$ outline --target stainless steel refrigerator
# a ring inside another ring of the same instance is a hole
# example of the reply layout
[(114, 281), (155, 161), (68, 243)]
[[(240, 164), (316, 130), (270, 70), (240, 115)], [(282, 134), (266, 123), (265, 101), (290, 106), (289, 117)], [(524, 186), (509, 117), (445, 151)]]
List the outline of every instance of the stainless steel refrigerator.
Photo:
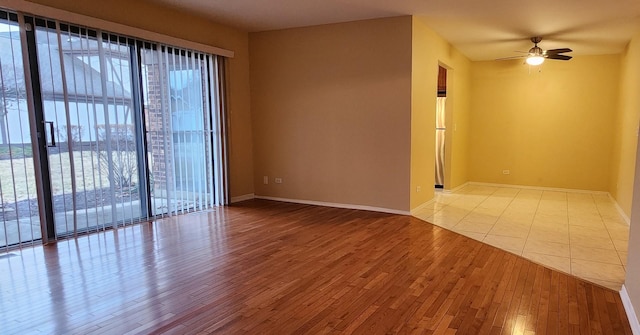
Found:
[(445, 123), (445, 111), (446, 97), (437, 97), (436, 120), (436, 146), (435, 151), (436, 155), (435, 164), (436, 162), (435, 171), (435, 188), (443, 188), (444, 184), (444, 171), (445, 149), (445, 134), (446, 130)]

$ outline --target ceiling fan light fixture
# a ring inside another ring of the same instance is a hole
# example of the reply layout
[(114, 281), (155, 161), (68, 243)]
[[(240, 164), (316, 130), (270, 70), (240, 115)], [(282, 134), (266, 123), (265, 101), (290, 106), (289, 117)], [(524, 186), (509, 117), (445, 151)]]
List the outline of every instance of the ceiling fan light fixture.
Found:
[(544, 61), (544, 57), (539, 55), (535, 55), (527, 57), (526, 62), (526, 63), (530, 65), (535, 66), (541, 65)]
[(541, 37), (533, 37), (529, 40), (534, 43), (534, 46), (524, 55), (512, 57), (500, 58), (496, 60), (503, 60), (520, 58), (520, 59), (524, 58), (526, 63), (531, 66), (538, 66), (545, 62), (545, 59), (557, 60), (561, 60), (566, 61), (572, 59), (572, 56), (566, 55), (564, 54), (566, 53), (574, 51), (569, 48), (563, 48), (544, 50), (537, 45), (542, 39)]

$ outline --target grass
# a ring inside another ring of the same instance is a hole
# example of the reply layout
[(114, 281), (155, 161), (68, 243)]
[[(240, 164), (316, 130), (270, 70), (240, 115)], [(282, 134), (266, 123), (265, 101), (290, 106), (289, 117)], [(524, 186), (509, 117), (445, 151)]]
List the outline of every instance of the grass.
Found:
[[(33, 157), (25, 156), (18, 158), (13, 155), (13, 159), (0, 159), (0, 189), (3, 203), (11, 203), (28, 199), (33, 199), (37, 198)], [(76, 189), (79, 192), (109, 187), (109, 180), (107, 175), (100, 170), (98, 152), (88, 151), (73, 151)], [(52, 192), (54, 196), (72, 192), (72, 176), (69, 152), (49, 155)], [(27, 151), (22, 152), (26, 155)]]
[(32, 149), (30, 144), (18, 145), (0, 145), (0, 160), (15, 159), (23, 158), (32, 157), (33, 155)]

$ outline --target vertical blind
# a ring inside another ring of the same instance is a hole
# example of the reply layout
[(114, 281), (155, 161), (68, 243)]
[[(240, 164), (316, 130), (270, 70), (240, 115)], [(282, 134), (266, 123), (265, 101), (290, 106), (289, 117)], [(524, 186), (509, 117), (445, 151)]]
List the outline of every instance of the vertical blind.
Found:
[(23, 241), (32, 241), (40, 238), (40, 222), (34, 175), (33, 154), (30, 143), (29, 118), (26, 102), (25, 82), (22, 57), (22, 46), (17, 15), (0, 11), (0, 217), (2, 221), (0, 225), (0, 247), (19, 243)]
[[(11, 181), (0, 173), (1, 212), (6, 206), (15, 206), (23, 198), (36, 206), (45, 204), (52, 209), (56, 237), (116, 227), (155, 217), (205, 209), (227, 203), (225, 154), (224, 61), (222, 57), (141, 40), (42, 18), (29, 18), (34, 27), (35, 42), (29, 43), (20, 39), (15, 14), (0, 12), (0, 55), (3, 113), (0, 124), (0, 168), (4, 162), (2, 152), (5, 146), (38, 152), (38, 146), (30, 142), (30, 123), (19, 118), (31, 113), (40, 114), (45, 126), (46, 152), (41, 152), (50, 182), (49, 191), (36, 196), (33, 176), (36, 172), (28, 165), (37, 164), (26, 156), (12, 157), (8, 149)], [(26, 225), (3, 219), (4, 241), (0, 240), (0, 248), (38, 239), (42, 219), (37, 214), (37, 207), (34, 214), (20, 215), (19, 220), (31, 220)], [(27, 64), (36, 76), (34, 92), (39, 92), (35, 110), (26, 111), (27, 102), (15, 87), (22, 87), (24, 81), (6, 78), (24, 76), (21, 59), (21, 48), (34, 48), (38, 64)], [(6, 200), (5, 188), (12, 186), (29, 189)], [(4, 138), (9, 128), (21, 133)], [(29, 234), (20, 233), (26, 226), (34, 231)]]
[[(222, 157), (222, 144), (220, 138), (222, 128), (220, 108), (216, 103), (220, 92), (217, 84), (221, 79), (218, 73), (221, 66), (220, 58), (163, 45), (153, 48), (148, 46), (142, 51), (141, 64), (143, 68), (143, 92), (146, 92), (145, 99), (146, 140), (149, 144), (148, 149), (152, 182), (152, 215), (160, 215), (188, 210), (200, 210), (218, 204), (222, 204), (223, 196), (220, 192), (216, 192), (216, 185), (224, 185), (224, 181), (220, 176), (225, 167), (219, 164), (210, 164), (210, 157)], [(168, 82), (167, 89), (159, 89), (154, 82)]]

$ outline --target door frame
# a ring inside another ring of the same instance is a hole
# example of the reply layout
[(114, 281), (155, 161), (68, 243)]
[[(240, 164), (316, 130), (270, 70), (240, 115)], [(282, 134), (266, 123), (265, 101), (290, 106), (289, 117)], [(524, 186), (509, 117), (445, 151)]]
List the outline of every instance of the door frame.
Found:
[(44, 120), (44, 111), (39, 70), (37, 66), (31, 64), (38, 64), (37, 47), (35, 37), (35, 23), (33, 18), (17, 13), (20, 26), (23, 58), (23, 64), (26, 88), (27, 102), (30, 111), (29, 116), (33, 157), (37, 199), (40, 216), (41, 235), (43, 244), (56, 239), (51, 180), (49, 170), (49, 160), (47, 152), (47, 139)]

